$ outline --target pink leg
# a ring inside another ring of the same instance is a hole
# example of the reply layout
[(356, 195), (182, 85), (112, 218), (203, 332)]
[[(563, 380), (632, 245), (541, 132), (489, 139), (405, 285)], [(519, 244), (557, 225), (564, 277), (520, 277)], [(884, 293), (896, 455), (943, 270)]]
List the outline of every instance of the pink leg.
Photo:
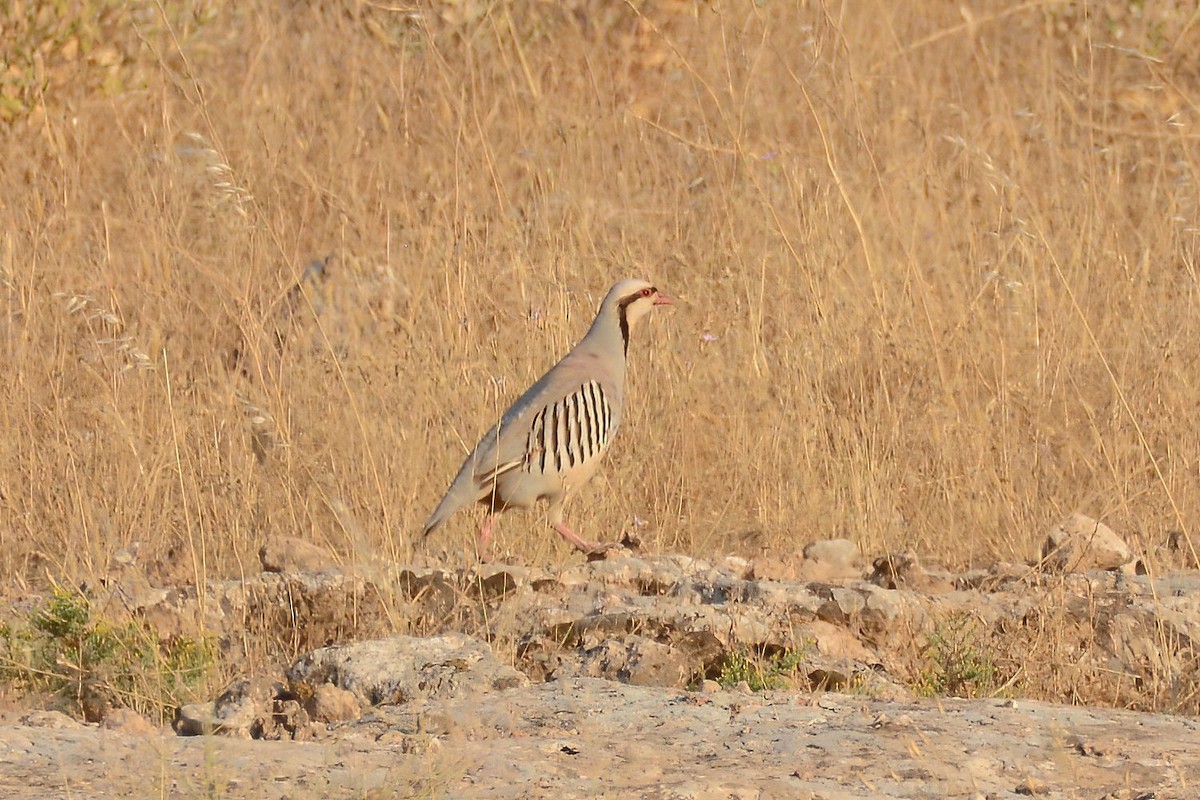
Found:
[(579, 536), (569, 527), (564, 522), (560, 521), (551, 523), (552, 527), (561, 537), (581, 551), (586, 554), (592, 554), (601, 553), (618, 545), (608, 543), (591, 543), (583, 539)]

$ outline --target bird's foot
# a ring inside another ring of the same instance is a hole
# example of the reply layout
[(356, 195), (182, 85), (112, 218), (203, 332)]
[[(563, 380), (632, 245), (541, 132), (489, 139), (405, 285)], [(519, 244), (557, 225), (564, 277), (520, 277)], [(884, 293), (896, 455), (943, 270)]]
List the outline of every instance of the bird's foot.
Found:
[(564, 522), (551, 523), (555, 531), (565, 540), (571, 544), (586, 557), (589, 562), (606, 558), (608, 553), (615, 549), (622, 549), (622, 544), (615, 542), (610, 543), (602, 542), (595, 543), (586, 541), (579, 536), (569, 527)]
[(584, 542), (586, 547), (577, 546), (584, 555), (587, 562), (591, 562), (603, 560), (619, 553), (626, 553), (630, 552), (623, 542), (604, 542), (590, 543)]

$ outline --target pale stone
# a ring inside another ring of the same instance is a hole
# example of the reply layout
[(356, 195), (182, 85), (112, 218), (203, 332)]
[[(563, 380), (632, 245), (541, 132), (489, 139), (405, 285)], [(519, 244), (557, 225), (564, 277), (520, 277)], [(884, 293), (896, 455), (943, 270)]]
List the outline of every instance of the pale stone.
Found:
[(1117, 569), (1133, 560), (1133, 555), (1126, 542), (1107, 525), (1081, 513), (1077, 513), (1052, 528), (1043, 544), (1041, 556), (1047, 568), (1059, 572), (1085, 572), (1091, 570), (1110, 570)]
[(260, 547), (259, 558), (264, 571), (276, 573), (288, 573), (314, 571), (336, 566), (337, 561), (333, 553), (325, 548), (305, 540), (290, 536), (276, 535), (268, 538)]

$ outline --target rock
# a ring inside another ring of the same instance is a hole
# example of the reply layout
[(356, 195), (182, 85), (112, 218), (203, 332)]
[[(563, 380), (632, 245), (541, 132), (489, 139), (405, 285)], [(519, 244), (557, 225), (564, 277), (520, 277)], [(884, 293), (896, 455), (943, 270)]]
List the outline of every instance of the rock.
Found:
[(754, 580), (766, 580), (773, 581), (794, 580), (798, 575), (801, 565), (806, 562), (802, 559), (798, 560), (792, 559), (783, 559), (767, 556), (754, 559), (748, 574), (741, 576), (747, 579)]
[(541, 569), (501, 564), (479, 564), (464, 575), (467, 590), (485, 601), (497, 600), (506, 596), (520, 587), (545, 581), (552, 576)]
[(874, 560), (872, 573), (867, 580), (885, 589), (897, 589), (902, 588), (932, 594), (939, 594), (955, 590), (951, 581), (929, 574), (914, 552), (906, 550), (895, 554), (890, 554)]
[(314, 721), (323, 723), (349, 721), (359, 719), (362, 712), (361, 705), (357, 697), (354, 693), (326, 682), (316, 687), (313, 695), (306, 707), (309, 714)]
[(24, 725), (29, 727), (61, 730), (66, 729), (81, 729), (87, 726), (64, 713), (57, 711), (34, 710), (22, 715), (18, 720)]
[(848, 669), (833, 667), (819, 667), (809, 669), (806, 673), (812, 690), (819, 692), (846, 692), (850, 686), (853, 673)]
[(1013, 787), (1016, 794), (1026, 796), (1039, 796), (1049, 794), (1051, 790), (1048, 784), (1044, 781), (1034, 776), (1030, 776)]
[(798, 574), (800, 580), (820, 581), (859, 578), (863, 576), (863, 560), (858, 547), (854, 542), (846, 539), (833, 539), (813, 542), (805, 546), (803, 552), (805, 561), (801, 564)]
[[(900, 703), (876, 700), (850, 675), (852, 694), (809, 696), (788, 691), (752, 692), (746, 684), (726, 691), (708, 683), (699, 694), (579, 678), (402, 707), (380, 707), (318, 742), (250, 741), (228, 738), (110, 736), (92, 726), (52, 731), (0, 723), (5, 798), (188, 796), (259, 797), (452, 797), (456, 800), (621, 797), (674, 798), (869, 798), (880, 800), (939, 797), (1050, 798), (1189, 798), (1200, 763), (1200, 728), (1190, 714), (1155, 714), (1023, 700), (1018, 704), (994, 699), (909, 698)], [(847, 675), (827, 675), (835, 684)]]
[(845, 625), (857, 621), (866, 607), (866, 599), (862, 591), (852, 588), (828, 587), (826, 600), (819, 607), (816, 614), (819, 619), (832, 623)]
[[(602, 675), (613, 681), (678, 686), (683, 674), (710, 674), (734, 651), (777, 652), (782, 649), (805, 655), (804, 669), (824, 670), (833, 686), (849, 675), (854, 692), (862, 690), (868, 677), (881, 687), (865, 689), (874, 697), (890, 696), (924, 667), (913, 641), (948, 619), (977, 619), (976, 643), (1002, 662), (1032, 646), (1028, 632), (1056, 618), (1068, 627), (1064, 634), (1083, 644), (1076, 662), (1087, 700), (1102, 703), (1131, 691), (1129, 702), (1160, 703), (1163, 674), (1190, 674), (1189, 648), (1200, 636), (1200, 581), (1193, 575), (1156, 573), (1153, 577), (1103, 571), (1054, 579), (1052, 597), (1045, 576), (1033, 567), (1001, 564), (953, 577), (926, 568), (914, 554), (902, 552), (877, 561), (873, 584), (857, 578), (818, 582), (748, 577), (741, 565), (726, 568), (682, 556), (646, 555), (570, 567), (561, 575), (516, 567), (420, 568), (401, 567), (353, 572), (261, 573), (237, 580), (155, 590), (147, 605), (94, 588), (93, 607), (126, 609), (164, 635), (212, 635), (222, 658), (237, 659), (246, 637), (290, 632), (303, 649), (313, 650), (328, 641), (369, 640), (400, 622), (431, 633), (461, 626), (486, 633), (526, 675), (504, 667), (507, 677), (476, 674), (500, 668), (485, 646), (475, 641), (468, 657), (429, 639), (415, 658), (399, 649), (379, 667), (378, 680), (360, 680), (357, 688), (341, 684), (340, 669), (327, 664), (324, 677), (261, 705), (243, 736), (329, 735), (324, 725), (309, 725), (316, 687), (328, 682), (355, 693), (361, 705), (526, 681), (561, 680), (583, 675)], [(181, 714), (180, 727), (193, 732), (238, 727), (202, 706)], [(96, 720), (120, 703), (89, 704)], [(298, 700), (306, 714), (285, 714), (283, 703)], [(845, 544), (833, 548), (834, 555), (850, 553)], [(812, 641), (818, 646), (810, 659), (804, 651)], [(106, 697), (88, 690), (79, 698)], [(827, 558), (820, 547), (808, 551)], [(633, 645), (631, 634), (646, 640)]]
[(172, 726), (178, 735), (185, 736), (211, 735), (219, 732), (220, 723), (215, 714), (213, 702), (206, 703), (186, 704), (178, 709)]
[(1085, 572), (1091, 570), (1115, 570), (1132, 561), (1134, 556), (1127, 544), (1107, 525), (1081, 513), (1076, 513), (1051, 529), (1042, 547), (1042, 560), (1048, 569), (1058, 572)]
[[(928, 668), (931, 635), (961, 648), (935, 657), (977, 661), (1000, 677), (1019, 664), (1057, 653), (1034, 634), (1053, 624), (1057, 637), (1074, 642), (1072, 690), (1091, 702), (1160, 703), (1164, 675), (1190, 676), (1194, 670), (1194, 641), (1200, 640), (1200, 577), (1193, 573), (1142, 576), (1105, 572), (1049, 578), (1032, 568), (1001, 564), (956, 578), (957, 590), (931, 594), (944, 573), (931, 572), (910, 552), (877, 561), (875, 582), (847, 578), (825, 583), (748, 578), (741, 568), (731, 570), (677, 557), (625, 557), (577, 568), (572, 585), (514, 567), (377, 571), (368, 577), (331, 571), (283, 575), (264, 573), (240, 582), (209, 582), (203, 608), (191, 587), (163, 591), (162, 598), (181, 619), (268, 621), (303, 635), (328, 636), (349, 620), (362, 631), (387, 612), (397, 617), (411, 613), (425, 631), (460, 624), (487, 631), (509, 655), (494, 658), (490, 646), (460, 634), (425, 640), (400, 637), (315, 650), (289, 674), (289, 692), (267, 680), (238, 682), (214, 702), (181, 709), (177, 726), (181, 733), (222, 732), (220, 747), (241, 738), (293, 738), (340, 758), (349, 736), (368, 741), (359, 751), (388, 746), (394, 755), (434, 753), (438, 742), (455, 757), (467, 743), (524, 743), (530, 748), (502, 765), (515, 786), (533, 753), (549, 754), (565, 768), (575, 756), (561, 748), (589, 751), (558, 718), (530, 706), (532, 728), (507, 704), (544, 690), (569, 698), (575, 686), (588, 687), (573, 725), (595, 718), (595, 705), (635, 690), (669, 694), (648, 739), (631, 750), (632, 763), (663, 764), (655, 749), (680, 733), (673, 725), (685, 708), (703, 712), (691, 722), (704, 738), (732, 718), (733, 754), (776, 752), (764, 739), (781, 708), (760, 715), (773, 693), (745, 683), (730, 691), (678, 692), (678, 688), (705, 674), (714, 675), (733, 652), (787, 656), (761, 662), (795, 686), (851, 693), (853, 702), (829, 694), (816, 703), (788, 701), (791, 710), (808, 708), (813, 716), (796, 721), (805, 738), (854, 722), (849, 708), (875, 699), (904, 703), (904, 714), (915, 714), (914, 678)], [(1000, 771), (990, 787), (1008, 795), (1023, 774)], [(810, 755), (837, 764), (841, 747), (834, 737)], [(991, 725), (1006, 706), (988, 705), (971, 731)], [(1005, 742), (1045, 748), (1018, 731)], [(535, 679), (536, 686), (506, 664), (510, 658)], [(1026, 716), (1024, 724), (1041, 731), (1048, 721)], [(368, 603), (377, 595), (394, 601), (384, 610)], [(232, 626), (220, 641), (245, 641)], [(594, 797), (594, 786), (566, 795)], [(999, 689), (984, 676), (978, 691)], [(624, 748), (625, 732), (613, 734)]]
[(259, 549), (259, 559), (264, 571), (272, 573), (293, 573), (319, 570), (337, 566), (337, 561), (333, 553), (327, 549), (305, 540), (290, 536), (276, 535), (268, 538)]
[(281, 696), (282, 686), (265, 678), (238, 679), (214, 701), (208, 703), (188, 704), (179, 709), (174, 724), (175, 731), (182, 736), (218, 734), (240, 738), (264, 738), (275, 725), (275, 701)]
[(863, 571), (858, 568), (849, 569), (838, 567), (820, 561), (802, 560), (795, 570), (795, 578), (800, 581), (811, 582), (834, 582), (855, 579), (861, 579)]
[(269, 739), (281, 739), (286, 734), (295, 739), (300, 740), (311, 738), (311, 732), (309, 727), (310, 715), (297, 700), (288, 698), (280, 698), (273, 705), (273, 713), (269, 724), (264, 724), (260, 734), (254, 738)]
[(110, 710), (99, 725), (102, 729), (130, 735), (148, 736), (159, 734), (159, 729), (144, 717), (131, 709), (125, 708), (119, 708)]
[(753, 577), (756, 569), (757, 559), (753, 560), (749, 560), (738, 556), (729, 555), (721, 559), (715, 566), (724, 571), (729, 572), (741, 579), (749, 579)]
[(587, 651), (583, 658), (584, 674), (594, 677), (601, 677), (633, 685), (681, 688), (686, 685), (696, 670), (689, 662), (685, 654), (672, 647), (632, 633), (621, 640), (607, 640)]
[(364, 705), (401, 704), (422, 698), (455, 696), (466, 693), (504, 689), (527, 685), (529, 678), (510, 666), (498, 662), (486, 644), (466, 635), (455, 633), (437, 637), (423, 638), (404, 636), (321, 648), (300, 658), (286, 672), (292, 692), (301, 697), (314, 696), (318, 686), (329, 683), (354, 693)]
[(766, 580), (816, 582), (843, 581), (862, 578), (864, 573), (864, 562), (858, 547), (855, 543), (845, 539), (832, 539), (812, 542), (805, 546), (801, 557), (792, 556), (785, 559), (769, 556), (756, 559), (748, 577)]
[(809, 644), (821, 655), (827, 658), (851, 663), (855, 662), (870, 665), (878, 663), (878, 657), (847, 629), (821, 620), (814, 620), (799, 627), (798, 633), (802, 640)]
[(699, 668), (702, 673), (707, 673), (709, 668), (723, 662), (728, 657), (728, 647), (710, 630), (701, 629), (686, 631), (672, 636), (671, 641), (672, 646), (682, 653), (689, 664)]
[(95, 676), (89, 676), (83, 681), (78, 694), (79, 705), (87, 722), (98, 723), (105, 717), (118, 701), (116, 693), (111, 685)]
[(890, 636), (904, 636), (903, 632), (897, 628), (896, 622), (903, 619), (909, 624), (919, 627), (923, 624), (926, 613), (921, 605), (909, 603), (912, 594), (882, 589), (871, 586), (872, 591), (868, 591), (865, 595), (866, 604), (861, 616), (861, 624), (864, 631), (876, 635), (877, 639)]

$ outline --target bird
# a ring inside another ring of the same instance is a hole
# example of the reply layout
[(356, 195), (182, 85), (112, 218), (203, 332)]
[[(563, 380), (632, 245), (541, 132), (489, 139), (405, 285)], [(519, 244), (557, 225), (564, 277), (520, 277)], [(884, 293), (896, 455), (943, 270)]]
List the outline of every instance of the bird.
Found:
[(655, 307), (674, 305), (675, 300), (644, 279), (630, 278), (615, 282), (602, 301), (595, 319), (579, 343), (519, 397), (483, 437), (464, 461), (447, 492), (424, 526), (421, 543), (457, 511), (479, 502), (488, 509), (480, 532), (480, 553), (489, 551), (497, 514), (512, 508), (530, 508), (543, 499), (549, 503), (547, 523), (567, 542), (587, 555), (600, 554), (617, 545), (588, 542), (564, 522), (564, 504), (595, 472), (620, 426), (624, 392), (624, 380), (631, 327)]

